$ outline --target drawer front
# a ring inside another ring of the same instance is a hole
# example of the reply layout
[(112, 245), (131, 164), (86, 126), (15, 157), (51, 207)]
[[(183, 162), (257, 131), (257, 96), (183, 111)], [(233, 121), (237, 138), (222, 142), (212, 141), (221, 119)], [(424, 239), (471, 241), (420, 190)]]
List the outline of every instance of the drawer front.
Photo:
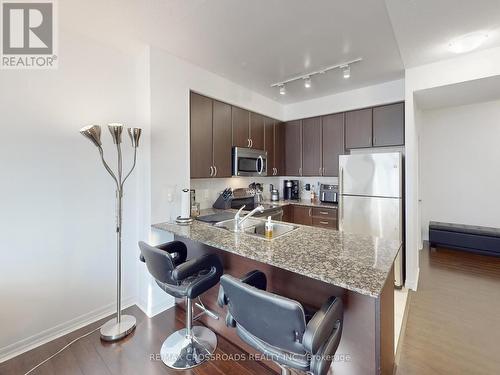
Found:
[(332, 229), (336, 229), (337, 227), (337, 220), (335, 219), (321, 218), (313, 217), (313, 226), (318, 227)]
[(313, 208), (312, 215), (315, 217), (327, 219), (335, 219), (336, 221), (337, 215), (337, 209), (329, 208), (323, 208), (315, 207), (317, 208)]

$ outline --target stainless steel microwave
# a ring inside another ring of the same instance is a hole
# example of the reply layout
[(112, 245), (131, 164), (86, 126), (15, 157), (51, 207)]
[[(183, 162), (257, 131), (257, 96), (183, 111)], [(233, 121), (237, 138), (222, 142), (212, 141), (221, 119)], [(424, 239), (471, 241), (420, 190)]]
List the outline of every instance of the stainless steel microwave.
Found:
[(232, 176), (267, 176), (267, 152), (263, 150), (259, 150), (239, 147), (233, 147), (232, 152)]

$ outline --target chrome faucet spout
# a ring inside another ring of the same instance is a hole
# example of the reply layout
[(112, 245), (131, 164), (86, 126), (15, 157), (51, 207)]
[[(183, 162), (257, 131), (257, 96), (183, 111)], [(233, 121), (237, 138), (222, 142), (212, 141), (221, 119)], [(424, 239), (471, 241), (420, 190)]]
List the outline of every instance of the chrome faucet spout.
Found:
[(244, 206), (236, 213), (234, 218), (235, 222), (235, 227), (236, 231), (240, 231), (244, 222), (258, 212), (262, 212), (266, 209), (261, 205), (259, 205), (242, 218), (240, 218), (240, 214), (241, 212), (245, 206)]

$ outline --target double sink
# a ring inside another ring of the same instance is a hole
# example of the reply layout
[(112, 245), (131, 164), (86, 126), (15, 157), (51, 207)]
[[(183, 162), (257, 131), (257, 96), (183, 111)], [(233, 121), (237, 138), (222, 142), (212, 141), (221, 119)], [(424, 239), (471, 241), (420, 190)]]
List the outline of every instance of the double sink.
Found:
[(279, 222), (273, 222), (273, 231), (272, 238), (266, 238), (265, 233), (265, 225), (266, 221), (262, 219), (248, 218), (244, 222), (240, 228), (237, 227), (235, 219), (226, 220), (216, 223), (215, 226), (233, 232), (238, 233), (242, 233), (250, 235), (261, 239), (270, 240), (275, 239), (293, 231), (299, 228), (298, 226), (283, 223)]

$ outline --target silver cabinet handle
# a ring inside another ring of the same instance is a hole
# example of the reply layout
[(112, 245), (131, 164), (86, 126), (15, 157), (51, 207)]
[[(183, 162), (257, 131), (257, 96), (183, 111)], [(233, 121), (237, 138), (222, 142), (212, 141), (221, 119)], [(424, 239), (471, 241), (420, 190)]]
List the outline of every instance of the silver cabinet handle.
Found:
[(212, 177), (214, 172), (213, 167), (214, 166), (210, 166), (210, 177)]
[(278, 171), (276, 167), (275, 169), (275, 175), (279, 174), (278, 173)]
[(309, 216), (312, 216), (312, 208), (310, 208), (309, 211)]
[(319, 170), (319, 174), (321, 177), (322, 173), (322, 169), (320, 166)]
[(324, 215), (328, 215), (330, 213), (325, 211), (320, 211), (320, 214)]
[(302, 167), (299, 167), (299, 176), (302, 176)]
[(253, 139), (250, 139), (250, 148), (254, 147), (253, 146)]
[(320, 221), (320, 224), (327, 225), (329, 225), (329, 222), (325, 221)]
[(323, 167), (322, 170), (322, 174), (324, 177), (325, 173), (325, 167)]
[(214, 164), (214, 177), (217, 176), (217, 168)]

